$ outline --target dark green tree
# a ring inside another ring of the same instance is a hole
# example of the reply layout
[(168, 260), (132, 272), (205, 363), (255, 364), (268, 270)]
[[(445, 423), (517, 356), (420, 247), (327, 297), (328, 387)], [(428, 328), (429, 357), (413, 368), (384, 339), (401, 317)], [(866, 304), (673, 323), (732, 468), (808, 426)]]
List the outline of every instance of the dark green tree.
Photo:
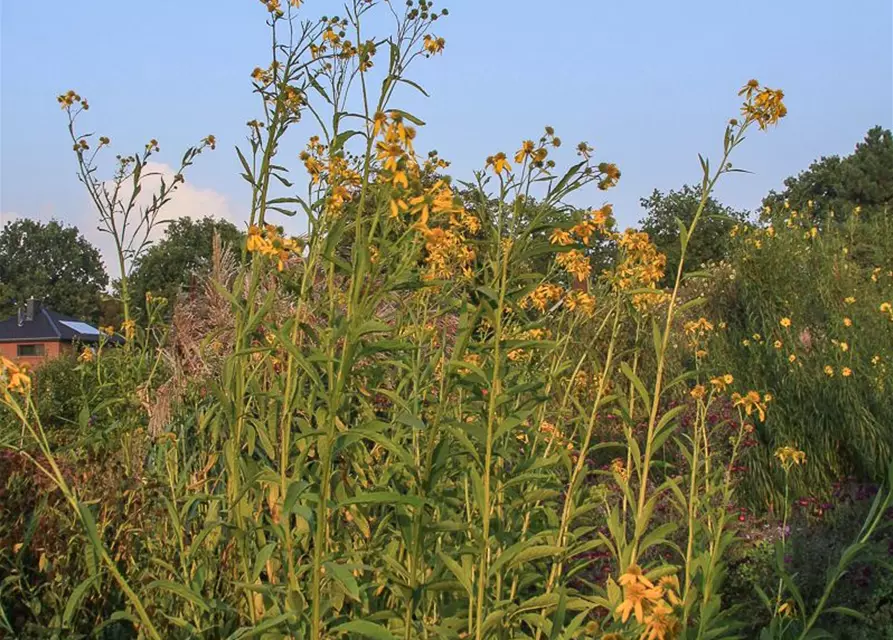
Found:
[[(678, 191), (672, 190), (665, 194), (656, 189), (649, 197), (640, 199), (640, 203), (647, 213), (640, 223), (641, 230), (647, 232), (658, 249), (667, 256), (666, 273), (663, 284), (671, 284), (676, 275), (681, 254), (680, 233), (677, 219), (690, 226), (701, 200), (702, 191), (700, 186), (683, 185)], [(686, 264), (689, 271), (698, 271), (703, 263), (719, 261), (728, 258), (730, 249), (730, 232), (735, 225), (747, 222), (748, 213), (728, 207), (711, 197), (707, 200), (696, 230), (687, 248)]]
[(90, 320), (97, 320), (101, 293), (109, 282), (98, 250), (84, 238), (76, 227), (64, 225), (54, 220), (47, 223), (22, 218), (6, 224), (0, 232), (0, 318), (12, 315), (30, 296), (39, 299), (47, 306), (63, 314)]
[(190, 286), (192, 282), (206, 272), (210, 264), (214, 236), (219, 234), (222, 244), (237, 245), (243, 234), (230, 222), (207, 217), (197, 220), (183, 217), (168, 223), (163, 238), (151, 246), (135, 263), (130, 279), (130, 288), (136, 308), (144, 308), (146, 293), (166, 297), (172, 305), (181, 290)]
[(852, 154), (842, 158), (835, 155), (820, 158), (798, 175), (787, 178), (784, 182), (785, 188), (780, 193), (773, 191), (765, 198), (763, 204), (777, 211), (783, 209), (784, 201), (788, 202), (790, 209), (804, 212), (811, 211), (820, 222), (826, 219), (833, 210), (837, 219), (848, 217), (856, 206), (861, 207), (863, 215), (868, 218), (887, 214), (893, 207), (893, 133), (878, 126), (868, 131), (863, 141), (858, 144)]

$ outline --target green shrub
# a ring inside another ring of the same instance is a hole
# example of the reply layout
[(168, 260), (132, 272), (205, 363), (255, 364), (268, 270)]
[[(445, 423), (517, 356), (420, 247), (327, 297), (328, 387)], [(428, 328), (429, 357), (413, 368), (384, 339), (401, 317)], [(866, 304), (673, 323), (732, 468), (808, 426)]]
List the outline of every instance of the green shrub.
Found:
[(787, 212), (787, 216), (776, 211), (765, 226), (736, 229), (737, 245), (730, 264), (714, 269), (715, 295), (708, 299), (709, 314), (720, 327), (711, 343), (708, 363), (718, 371), (732, 371), (745, 387), (763, 389), (773, 394), (772, 411), (764, 424), (757, 424), (757, 446), (744, 457), (749, 468), (746, 492), (751, 499), (769, 505), (778, 500), (782, 477), (770, 460), (776, 448), (793, 442), (805, 451), (810, 463), (795, 481), (797, 494), (806, 496), (829, 491), (833, 482), (848, 476), (877, 481), (883, 478), (893, 450), (893, 402), (893, 314), (882, 305), (893, 302), (893, 247), (884, 221), (862, 221), (855, 215), (842, 224), (830, 222), (820, 231), (808, 212)]

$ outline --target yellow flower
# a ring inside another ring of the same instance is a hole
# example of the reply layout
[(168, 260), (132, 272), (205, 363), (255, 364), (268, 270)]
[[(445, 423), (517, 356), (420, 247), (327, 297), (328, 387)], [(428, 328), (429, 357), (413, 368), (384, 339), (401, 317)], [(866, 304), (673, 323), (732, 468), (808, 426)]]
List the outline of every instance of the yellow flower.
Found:
[(247, 240), (247, 250), (250, 252), (261, 251), (265, 244), (265, 240), (261, 237), (259, 228), (255, 225), (251, 225), (249, 229)]
[(405, 171), (399, 170), (394, 172), (391, 181), (392, 185), (395, 187), (401, 186), (405, 189), (409, 187), (407, 175)]
[(658, 584), (663, 588), (669, 602), (672, 606), (680, 606), (682, 603), (678, 596), (680, 589), (679, 578), (675, 575), (668, 575), (660, 578)]
[(575, 276), (577, 280), (582, 282), (588, 278), (591, 272), (591, 264), (589, 259), (583, 252), (576, 250), (560, 253), (555, 257), (555, 262), (569, 273)]
[(783, 317), (780, 321), (780, 325), (783, 327), (787, 328), (791, 327), (791, 319), (788, 317)]
[(685, 323), (684, 330), (687, 335), (702, 334), (713, 331), (714, 327), (705, 317), (701, 317), (696, 321), (692, 321)]
[(671, 640), (677, 637), (681, 627), (679, 620), (675, 617), (673, 609), (663, 601), (658, 601), (644, 620), (646, 627), (639, 640)]
[(625, 467), (625, 463), (623, 459), (618, 457), (613, 459), (611, 463), (611, 469), (612, 473), (616, 474), (624, 480), (626, 480), (627, 476), (627, 471)]
[(871, 360), (871, 362), (873, 365), (877, 365), (880, 361), (880, 356), (878, 355), (874, 355)]
[(618, 578), (618, 582), (621, 586), (625, 586), (636, 583), (640, 583), (650, 588), (654, 586), (654, 584), (644, 576), (642, 569), (637, 565), (634, 564), (629, 566), (626, 572)]
[(132, 320), (126, 320), (122, 323), (121, 328), (127, 340), (132, 340), (135, 334), (135, 322)]
[(852, 320), (848, 317), (844, 317), (843, 319), (843, 323), (845, 327), (851, 327), (853, 323), (852, 324)]
[(373, 136), (376, 138), (385, 126), (387, 122), (387, 116), (384, 112), (378, 111), (374, 114), (373, 121)]
[(690, 394), (694, 399), (700, 400), (704, 398), (706, 394), (706, 390), (704, 386), (700, 384), (698, 384), (691, 390)]
[(853, 304), (856, 302), (856, 298), (852, 296), (851, 296), (844, 298), (844, 302), (847, 304)]
[(100, 331), (106, 335), (106, 336), (111, 337), (115, 335), (115, 330), (114, 326), (110, 325), (102, 327), (100, 327)]
[(765, 422), (765, 407), (761, 400), (759, 393), (755, 391), (750, 391), (743, 396), (737, 393), (732, 393), (732, 398), (734, 406), (740, 406), (744, 408), (746, 415), (750, 416), (755, 410), (761, 422)]
[(584, 220), (570, 229), (571, 233), (579, 237), (581, 242), (586, 245), (590, 244), (591, 237), (595, 230), (595, 223), (591, 220)]
[(400, 199), (392, 199), (389, 204), (390, 209), (391, 217), (395, 218), (398, 217), (400, 212), (408, 210), (408, 205), (404, 200)]
[(774, 348), (777, 349), (781, 349), (783, 345), (781, 341), (780, 340), (776, 340), (774, 343)]
[(443, 51), (445, 44), (444, 38), (430, 35), (426, 35), (424, 38), (423, 46), (426, 52), (430, 55), (441, 53)]
[(25, 395), (31, 388), (31, 380), (24, 365), (19, 365), (0, 355), (0, 374), (6, 381), (6, 388), (11, 392), (17, 392)]
[(844, 342), (840, 342), (839, 344), (839, 348), (843, 351), (845, 352), (849, 350), (849, 346), (848, 343)]
[(598, 166), (598, 170), (603, 176), (598, 185), (598, 188), (602, 190), (606, 190), (615, 186), (619, 180), (621, 173), (618, 167), (612, 163), (600, 163)]
[(565, 291), (559, 286), (554, 284), (546, 283), (540, 285), (533, 291), (523, 298), (520, 303), (520, 306), (525, 309), (531, 306), (541, 312), (545, 312), (547, 308), (551, 304), (560, 300)]
[(848, 367), (843, 367), (841, 371), (842, 376), (846, 377), (850, 377), (852, 374), (852, 370)]
[(521, 149), (516, 153), (515, 158), (516, 163), (522, 163), (525, 159), (529, 157), (533, 154), (535, 147), (535, 143), (531, 140), (525, 140), (522, 144)]
[(792, 463), (798, 465), (805, 464), (806, 460), (806, 453), (789, 446), (785, 446), (776, 450), (775, 455), (786, 469), (789, 468)]
[(94, 358), (94, 353), (92, 349), (88, 347), (84, 347), (80, 354), (79, 353), (78, 361), (82, 363), (88, 363), (93, 362)]
[(730, 374), (725, 374), (725, 375), (717, 377), (712, 378), (710, 382), (712, 384), (716, 391), (721, 392), (725, 391), (728, 385), (731, 385), (734, 381), (734, 377)]
[(498, 175), (504, 171), (509, 172), (512, 168), (504, 152), (500, 152), (487, 158), (486, 165), (493, 168), (494, 173)]
[(389, 171), (396, 171), (398, 167), (398, 162), (405, 154), (404, 148), (399, 144), (395, 142), (391, 143), (379, 142), (376, 145), (377, 152), (376, 159), (384, 161), (383, 168)]
[(569, 232), (565, 230), (556, 228), (553, 231), (550, 237), (550, 243), (562, 246), (568, 246), (574, 244), (575, 240)]
[(577, 311), (591, 317), (595, 310), (595, 299), (585, 291), (574, 290), (567, 293), (564, 300), (565, 304), (570, 311)]
[(789, 362), (792, 363), (793, 363), (797, 360), (797, 356), (794, 354), (790, 354), (788, 357)]
[(643, 575), (641, 569), (636, 565), (631, 565), (618, 581), (623, 586), (624, 596), (623, 602), (617, 607), (616, 612), (621, 615), (622, 622), (626, 622), (633, 613), (637, 620), (640, 624), (645, 621), (645, 612), (658, 602), (662, 602), (663, 588), (656, 586)]
[(826, 365), (823, 370), (825, 374), (829, 377), (833, 377), (834, 375), (834, 370), (832, 366), (828, 365)]
[(777, 90), (766, 87), (760, 88), (757, 80), (751, 80), (740, 90), (739, 95), (744, 96), (745, 101), (740, 110), (748, 121), (757, 123), (760, 129), (765, 129), (770, 125), (774, 125), (787, 114), (787, 109), (783, 102), (784, 94), (781, 90)]

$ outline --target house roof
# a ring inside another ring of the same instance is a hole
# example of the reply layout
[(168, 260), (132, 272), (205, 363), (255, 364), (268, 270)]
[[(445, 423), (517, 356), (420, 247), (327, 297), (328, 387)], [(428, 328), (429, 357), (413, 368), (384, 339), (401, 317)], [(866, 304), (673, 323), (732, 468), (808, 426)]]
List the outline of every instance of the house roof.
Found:
[(87, 323), (40, 306), (35, 312), (33, 320), (26, 320), (20, 324), (16, 315), (0, 322), (0, 342), (44, 341), (83, 342), (98, 342), (101, 333), (97, 328)]

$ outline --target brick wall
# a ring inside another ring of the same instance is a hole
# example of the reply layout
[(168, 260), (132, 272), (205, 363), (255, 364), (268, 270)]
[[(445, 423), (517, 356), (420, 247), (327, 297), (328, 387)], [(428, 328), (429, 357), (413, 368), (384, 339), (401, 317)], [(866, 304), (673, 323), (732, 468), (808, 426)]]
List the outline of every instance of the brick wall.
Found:
[[(21, 342), (0, 342), (0, 354), (10, 360), (28, 365), (33, 368), (38, 365), (45, 359), (59, 356), (61, 353), (70, 351), (70, 345), (64, 344), (59, 341), (25, 341)], [(35, 345), (40, 344), (44, 345), (45, 356), (39, 357), (20, 357), (17, 355), (18, 351), (18, 345)]]

